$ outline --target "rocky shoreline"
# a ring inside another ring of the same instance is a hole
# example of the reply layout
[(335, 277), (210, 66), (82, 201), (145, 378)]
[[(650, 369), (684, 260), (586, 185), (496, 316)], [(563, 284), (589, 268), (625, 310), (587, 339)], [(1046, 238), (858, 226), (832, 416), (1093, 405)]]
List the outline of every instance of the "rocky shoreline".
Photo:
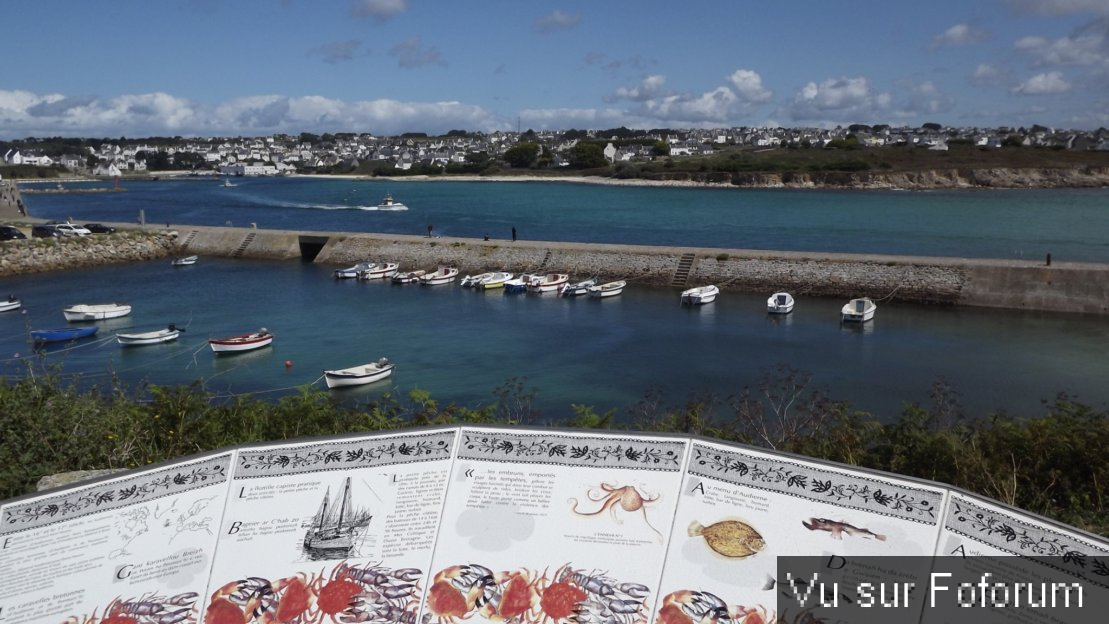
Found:
[(913, 171), (811, 172), (765, 172), (743, 173), (709, 172), (675, 172), (656, 178), (622, 178), (598, 176), (521, 174), (417, 176), (380, 176), (329, 174), (307, 174), (300, 177), (426, 182), (554, 182), (618, 186), (712, 188), (845, 190), (914, 190), (1100, 188), (1109, 187), (1109, 167), (1084, 166), (1068, 168), (956, 168)]
[(165, 232), (121, 231), (111, 235), (98, 235), (68, 238), (32, 238), (4, 242), (0, 247), (0, 277), (130, 262), (163, 258), (173, 255), (177, 247), (177, 232)]

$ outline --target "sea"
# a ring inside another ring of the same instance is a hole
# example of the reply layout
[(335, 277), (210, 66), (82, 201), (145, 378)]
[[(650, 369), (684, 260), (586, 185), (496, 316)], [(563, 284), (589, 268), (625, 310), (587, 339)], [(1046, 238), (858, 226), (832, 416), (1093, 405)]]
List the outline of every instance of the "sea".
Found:
[[(1109, 404), (1109, 323), (1099, 316), (917, 305), (881, 300), (875, 320), (859, 327), (839, 323), (840, 300), (799, 296), (794, 314), (780, 318), (765, 314), (767, 294), (724, 293), (712, 304), (696, 308), (680, 307), (677, 289), (629, 285), (622, 296), (603, 300), (476, 292), (453, 285), (430, 287), (333, 279), (333, 267), (306, 262), (202, 257), (194, 266), (174, 267), (164, 260), (1, 278), (0, 291), (23, 299), (23, 311), (0, 313), (0, 374), (11, 379), (50, 371), (83, 387), (122, 383), (140, 396), (146, 385), (200, 384), (219, 398), (250, 394), (268, 400), (322, 385), (322, 371), (388, 358), (397, 365), (390, 380), (332, 393), (349, 406), (421, 388), (442, 404), (485, 406), (505, 393), (552, 423), (570, 417), (576, 404), (627, 418), (647, 404), (680, 406), (691, 400), (711, 400), (725, 417), (734, 398), (748, 390), (756, 396), (785, 377), (889, 421), (911, 403), (929, 407), (934, 386), (949, 388), (968, 416), (1003, 410), (1032, 417), (1061, 394), (1103, 409)], [(803, 191), (617, 186), (548, 182), (362, 180), (295, 177), (274, 179), (240, 178), (229, 188), (210, 178), (122, 182), (125, 192), (24, 194), (32, 215), (42, 218), (135, 223), (141, 215), (147, 226), (224, 225), (294, 230), (427, 234), (508, 240), (514, 226), (522, 239), (537, 240), (964, 257), (1038, 259), (1051, 252), (1055, 261), (1109, 262), (1109, 189), (970, 191)], [(66, 326), (61, 310), (70, 304), (127, 301), (135, 310), (129, 317), (98, 322), (97, 337), (34, 351), (27, 331)], [(205, 340), (263, 328), (276, 334), (272, 348), (235, 356), (214, 357)], [(172, 323), (187, 330), (176, 343), (123, 348), (114, 341), (115, 332), (155, 330)], [(409, 210), (384, 211), (374, 208), (389, 193)], [(74, 190), (112, 183), (65, 183)]]

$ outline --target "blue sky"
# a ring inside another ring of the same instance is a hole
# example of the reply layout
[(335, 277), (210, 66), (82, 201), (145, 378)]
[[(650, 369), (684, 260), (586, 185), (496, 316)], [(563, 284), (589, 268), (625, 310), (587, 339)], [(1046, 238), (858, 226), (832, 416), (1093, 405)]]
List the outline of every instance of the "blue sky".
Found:
[(20, 2), (18, 12), (5, 12), (5, 60), (0, 65), (0, 139), (58, 135), (102, 137), (256, 135), (305, 132), (440, 133), (452, 129), (493, 130), (637, 127), (821, 126), (873, 123), (916, 126), (927, 121), (953, 126), (1046, 126), (1091, 129), (1109, 125), (1109, 0), (850, 1), (624, 0), (114, 0)]

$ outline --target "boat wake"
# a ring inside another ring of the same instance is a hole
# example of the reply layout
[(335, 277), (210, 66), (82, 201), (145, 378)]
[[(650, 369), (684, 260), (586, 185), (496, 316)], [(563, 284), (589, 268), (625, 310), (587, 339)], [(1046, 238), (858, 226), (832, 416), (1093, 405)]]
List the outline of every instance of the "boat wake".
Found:
[(374, 205), (321, 204), (301, 202), (277, 201), (267, 198), (259, 198), (252, 200), (256, 203), (274, 207), (298, 209), (321, 210), (333, 211), (340, 210), (352, 210), (382, 212), (389, 212), (404, 211), (408, 210), (407, 206), (381, 207)]

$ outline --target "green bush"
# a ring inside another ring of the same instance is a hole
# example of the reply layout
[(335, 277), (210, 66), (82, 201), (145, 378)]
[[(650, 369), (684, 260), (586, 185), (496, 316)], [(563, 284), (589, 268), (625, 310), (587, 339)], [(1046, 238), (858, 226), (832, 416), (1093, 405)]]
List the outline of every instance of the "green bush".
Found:
[[(725, 398), (695, 394), (672, 406), (655, 390), (618, 414), (616, 410), (599, 413), (591, 406), (571, 405), (572, 416), (557, 425), (691, 433), (946, 483), (1104, 535), (1109, 535), (1109, 462), (1102, 461), (1109, 450), (1109, 414), (1061, 396), (1034, 414), (1017, 415), (1001, 412), (972, 418), (962, 412), (956, 391), (941, 380), (934, 384), (930, 406), (908, 405), (889, 423), (813, 388), (808, 374), (783, 367), (767, 372), (753, 385)], [(31, 492), (40, 476), (75, 470), (138, 467), (214, 449), (258, 442), (396, 429), (403, 427), (478, 423), (544, 425), (535, 403), (538, 390), (522, 379), (511, 379), (491, 393), (495, 400), (479, 408), (439, 404), (425, 390), (412, 390), (405, 398), (389, 394), (356, 408), (339, 405), (327, 391), (304, 387), (296, 394), (271, 402), (247, 396), (221, 401), (197, 384), (169, 388), (150, 385), (131, 391), (112, 383), (108, 389), (82, 391), (63, 381), (59, 370), (41, 370), (30, 360), (26, 376), (15, 380), (0, 378), (0, 456), (7, 458), (0, 469), (0, 499)]]

